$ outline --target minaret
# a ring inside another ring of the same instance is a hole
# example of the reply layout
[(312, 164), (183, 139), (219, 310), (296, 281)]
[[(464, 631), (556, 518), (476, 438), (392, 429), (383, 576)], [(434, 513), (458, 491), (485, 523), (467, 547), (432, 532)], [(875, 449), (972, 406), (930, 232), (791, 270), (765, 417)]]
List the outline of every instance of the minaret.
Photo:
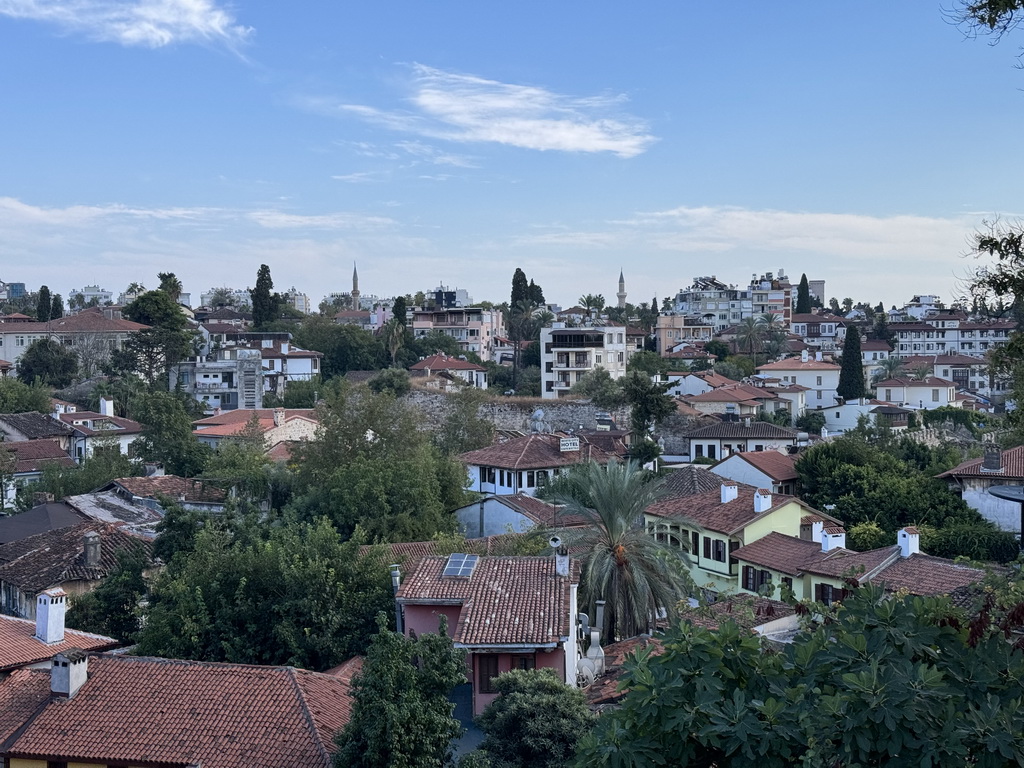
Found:
[(625, 308), (626, 304), (626, 293), (624, 276), (620, 268), (617, 297), (618, 302), (617, 304), (618, 308)]
[(352, 282), (352, 289), (351, 294), (353, 309), (359, 309), (359, 303), (360, 293), (358, 285), (358, 275), (355, 262), (354, 262)]

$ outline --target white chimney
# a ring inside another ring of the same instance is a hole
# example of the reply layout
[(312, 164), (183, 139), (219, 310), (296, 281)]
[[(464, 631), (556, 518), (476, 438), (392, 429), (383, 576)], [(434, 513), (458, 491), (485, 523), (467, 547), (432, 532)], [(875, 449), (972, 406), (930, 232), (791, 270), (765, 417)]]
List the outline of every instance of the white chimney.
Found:
[(805, 349), (801, 351), (801, 362), (805, 363), (809, 361), (808, 351), (809, 350)]
[(290, 347), (290, 343), (287, 341), (281, 341), (281, 352), (286, 355), (289, 353)]
[(55, 696), (72, 698), (87, 680), (88, 676), (88, 655), (82, 650), (73, 648), (64, 652), (56, 654), (52, 661), (51, 676), (51, 693)]
[(721, 503), (726, 503), (736, 499), (738, 496), (738, 486), (734, 484), (723, 484), (721, 487)]
[(841, 548), (845, 548), (846, 540), (846, 533), (844, 528), (840, 526), (830, 526), (824, 528), (822, 532), (821, 547), (823, 552), (827, 552)]
[(820, 520), (817, 520), (811, 523), (811, 539), (813, 542), (821, 544), (823, 535), (824, 521)]
[(920, 554), (920, 535), (917, 527), (908, 526), (899, 531), (897, 537), (897, 541), (900, 548), (901, 557), (906, 558), (914, 554)]
[(815, 352), (815, 360), (820, 362), (821, 360), (822, 362), (822, 352), (819, 350)]
[(759, 489), (755, 492), (754, 499), (754, 510), (757, 515), (768, 511), (772, 506), (772, 492), (768, 489)]
[(37, 596), (36, 615), (36, 628), (35, 637), (41, 642), (47, 644), (56, 644), (64, 641), (66, 606), (66, 594), (62, 588), (58, 587), (42, 592)]
[(106, 397), (100, 397), (99, 404), (100, 413), (104, 416), (111, 417), (115, 416), (114, 409), (114, 402), (112, 398)]
[(273, 422), (275, 427), (279, 427), (283, 425), (285, 418), (285, 410), (281, 408), (278, 408), (273, 410)]

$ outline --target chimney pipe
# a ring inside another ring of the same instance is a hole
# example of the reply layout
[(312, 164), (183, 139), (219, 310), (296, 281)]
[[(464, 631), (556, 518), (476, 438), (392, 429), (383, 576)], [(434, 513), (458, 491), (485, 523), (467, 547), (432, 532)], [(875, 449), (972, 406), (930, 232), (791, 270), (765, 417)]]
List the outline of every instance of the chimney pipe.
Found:
[(1003, 473), (1004, 469), (1002, 465), (1002, 453), (998, 445), (994, 443), (986, 443), (984, 450), (984, 456), (981, 469), (983, 473)]
[(823, 520), (818, 520), (811, 523), (811, 539), (813, 542), (821, 544), (822, 540), (824, 524)]
[(86, 567), (94, 568), (100, 566), (101, 560), (101, 537), (96, 531), (88, 531), (83, 537), (84, 563)]
[(726, 503), (736, 499), (738, 495), (738, 486), (734, 484), (723, 484), (721, 487), (721, 503)]
[(401, 604), (397, 601), (397, 593), (400, 587), (401, 579), (400, 564), (391, 564), (390, 567), (393, 595), (395, 598), (395, 611), (396, 631), (400, 634), (404, 634), (404, 624)]
[(754, 499), (754, 510), (757, 515), (768, 511), (772, 505), (772, 492), (768, 489), (759, 489), (755, 492)]
[(603, 634), (604, 630), (604, 617), (606, 601), (602, 600), (597, 600), (595, 604), (596, 608), (595, 615), (595, 625)]
[(51, 645), (64, 642), (66, 605), (66, 592), (58, 587), (40, 593), (37, 597), (36, 612), (36, 629), (35, 636), (40, 642)]
[(846, 534), (845, 529), (841, 526), (831, 526), (823, 529), (823, 533), (821, 543), (822, 552), (828, 552), (836, 549), (845, 548), (846, 540)]
[(102, 416), (112, 417), (115, 415), (114, 410), (114, 402), (112, 398), (105, 397), (101, 397), (99, 401), (100, 412)]

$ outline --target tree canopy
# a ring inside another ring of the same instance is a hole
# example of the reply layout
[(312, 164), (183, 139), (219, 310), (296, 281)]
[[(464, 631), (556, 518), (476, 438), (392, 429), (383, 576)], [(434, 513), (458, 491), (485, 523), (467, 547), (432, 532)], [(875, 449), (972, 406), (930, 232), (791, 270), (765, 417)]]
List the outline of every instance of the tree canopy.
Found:
[(728, 768), (781, 768), (791, 766), (888, 766), (892, 768), (968, 765), (996, 768), (1024, 765), (1024, 712), (1019, 681), (1024, 673), (1024, 653), (992, 627), (967, 623), (946, 598), (883, 596), (879, 588), (870, 586), (851, 592), (828, 621), (807, 626), (792, 643), (777, 649), (766, 647), (757, 635), (726, 622), (715, 632), (684, 622), (659, 639), (663, 652), (654, 656), (651, 646), (626, 663), (623, 683), (628, 690), (620, 709), (605, 714), (580, 748), (579, 766), (636, 766), (677, 765)]
[(250, 294), (252, 306), (253, 326), (258, 329), (272, 322), (277, 319), (282, 301), (278, 294), (272, 293), (273, 285), (269, 266), (262, 264), (258, 269), (255, 288), (250, 290)]
[(25, 350), (18, 364), (18, 378), (29, 384), (37, 381), (47, 386), (58, 388), (66, 387), (74, 381), (78, 373), (79, 367), (77, 355), (73, 350), (52, 339), (42, 338), (31, 343)]
[(862, 360), (860, 335), (858, 329), (854, 326), (850, 326), (846, 332), (842, 356), (842, 361), (837, 389), (837, 394), (846, 400), (851, 401), (865, 396), (866, 390)]
[(812, 309), (811, 302), (811, 298), (809, 288), (809, 283), (806, 274), (802, 274), (798, 287), (797, 300), (796, 307), (794, 311), (797, 314), (810, 314)]
[(50, 319), (50, 315), (52, 308), (52, 303), (51, 294), (48, 286), (44, 285), (39, 288), (36, 312), (36, 320), (39, 322), (46, 322)]
[(391, 606), (390, 580), (384, 558), (372, 552), (360, 555), (360, 540), (343, 541), (328, 521), (239, 530), (224, 529), (209, 518), (189, 546), (180, 548), (152, 587), (146, 623), (139, 637), (139, 654), (212, 661), (297, 666), (322, 672), (363, 651), (372, 634), (375, 614)]
[(377, 619), (378, 631), (369, 646), (361, 672), (352, 682), (353, 707), (350, 720), (335, 737), (339, 748), (334, 758), (335, 768), (445, 768), (450, 765), (453, 742), (461, 733), (461, 726), (453, 716), (454, 704), (448, 699), (452, 689), (465, 681), (465, 652), (455, 649), (447, 633), (446, 618), (442, 615), (437, 633), (424, 633), (414, 640), (388, 629), (386, 619), (382, 613)]

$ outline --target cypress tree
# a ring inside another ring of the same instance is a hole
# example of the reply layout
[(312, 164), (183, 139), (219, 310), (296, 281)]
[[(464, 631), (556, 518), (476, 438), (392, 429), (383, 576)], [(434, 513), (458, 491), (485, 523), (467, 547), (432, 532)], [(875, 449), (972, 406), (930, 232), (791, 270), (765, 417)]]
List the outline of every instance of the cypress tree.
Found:
[(254, 327), (259, 328), (275, 319), (277, 306), (276, 298), (271, 292), (273, 285), (269, 267), (264, 264), (259, 267), (255, 288), (250, 291)]
[(812, 311), (808, 280), (806, 274), (802, 274), (798, 289), (797, 297), (796, 314), (808, 314)]
[(511, 297), (509, 305), (513, 312), (521, 301), (529, 300), (530, 296), (530, 290), (525, 273), (520, 268), (516, 268), (512, 281)]
[(545, 304), (545, 300), (542, 288), (531, 279), (529, 283), (527, 295), (530, 301), (531, 301), (540, 307)]
[(36, 316), (37, 321), (42, 322), (46, 322), (50, 319), (52, 306), (52, 300), (50, 291), (48, 286), (44, 285), (39, 288)]
[(64, 308), (62, 296), (59, 294), (54, 294), (52, 298), (50, 316), (51, 320), (62, 318), (64, 314)]
[(865, 396), (866, 390), (861, 355), (861, 341), (858, 329), (854, 326), (850, 326), (847, 330), (842, 355), (842, 362), (837, 393), (841, 397), (848, 402)]

